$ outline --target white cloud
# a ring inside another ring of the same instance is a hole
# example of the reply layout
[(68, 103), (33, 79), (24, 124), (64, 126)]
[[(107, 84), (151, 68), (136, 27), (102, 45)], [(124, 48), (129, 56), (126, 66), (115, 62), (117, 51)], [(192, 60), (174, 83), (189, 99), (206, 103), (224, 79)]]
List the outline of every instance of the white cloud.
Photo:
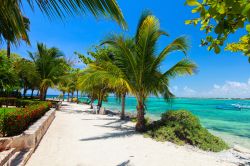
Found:
[(223, 85), (219, 85), (215, 84), (212, 89), (208, 92), (208, 97), (228, 97), (243, 98), (250, 97), (250, 80), (249, 78), (247, 82), (230, 81), (226, 81)]
[(176, 96), (181, 97), (194, 97), (196, 94), (197, 93), (196, 90), (193, 89), (187, 86), (183, 87), (185, 88), (179, 88), (178, 86), (174, 86), (170, 88), (171, 92), (175, 94)]
[(250, 96), (250, 77), (246, 82), (232, 81), (227, 81), (223, 84), (222, 85), (216, 84), (213, 85), (211, 89), (206, 91), (202, 90), (201, 91), (195, 90), (187, 86), (186, 86), (183, 88), (174, 88), (175, 86), (171, 88), (172, 92), (177, 96), (184, 97), (218, 97), (237, 98), (249, 98)]

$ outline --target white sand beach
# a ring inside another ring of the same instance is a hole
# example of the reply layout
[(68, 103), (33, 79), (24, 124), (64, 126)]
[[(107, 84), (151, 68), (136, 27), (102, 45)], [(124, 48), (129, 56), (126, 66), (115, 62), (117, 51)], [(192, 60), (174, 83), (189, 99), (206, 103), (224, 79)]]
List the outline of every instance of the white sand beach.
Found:
[(237, 160), (237, 153), (231, 150), (224, 152), (217, 153), (205, 152), (189, 146), (178, 146), (168, 142), (164, 143), (155, 141), (149, 138), (144, 138), (143, 135), (134, 132), (134, 124), (130, 122), (120, 121), (119, 117), (106, 115), (97, 115), (84, 112), (90, 106), (86, 105), (82, 105), (72, 104), (64, 102), (64, 105), (61, 110), (56, 112), (56, 117), (34, 153), (31, 157), (27, 164), (29, 166), (127, 166), (164, 166), (168, 165), (173, 166), (181, 166), (185, 165), (189, 166), (225, 166), (236, 165)]

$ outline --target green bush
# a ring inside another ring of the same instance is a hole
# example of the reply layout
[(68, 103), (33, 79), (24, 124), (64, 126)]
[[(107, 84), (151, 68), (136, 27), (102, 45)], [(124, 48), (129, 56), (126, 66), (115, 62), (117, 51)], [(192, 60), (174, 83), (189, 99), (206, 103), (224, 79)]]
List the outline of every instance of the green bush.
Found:
[(148, 130), (146, 134), (146, 135), (155, 139), (158, 141), (169, 141), (180, 145), (187, 144), (193, 145), (203, 150), (210, 151), (218, 152), (228, 148), (228, 145), (221, 139), (211, 134), (208, 130), (201, 126), (199, 119), (193, 115), (193, 114), (188, 111), (182, 110), (178, 111), (167, 111), (166, 113), (162, 114), (161, 120), (153, 122), (153, 123), (147, 126)]
[(48, 111), (51, 106), (51, 103), (49, 102), (40, 102), (38, 103), (40, 104), (30, 105), (25, 108), (16, 108), (15, 110), (7, 108), (8, 109), (1, 109), (0, 116), (0, 132), (2, 136), (12, 136), (17, 135), (21, 133), (26, 129), (34, 122), (42, 116)]
[(9, 106), (24, 107), (25, 107), (32, 104), (37, 104), (38, 102), (39, 101), (29, 100), (14, 98), (0, 98), (0, 107), (2, 107), (4, 105), (8, 107)]

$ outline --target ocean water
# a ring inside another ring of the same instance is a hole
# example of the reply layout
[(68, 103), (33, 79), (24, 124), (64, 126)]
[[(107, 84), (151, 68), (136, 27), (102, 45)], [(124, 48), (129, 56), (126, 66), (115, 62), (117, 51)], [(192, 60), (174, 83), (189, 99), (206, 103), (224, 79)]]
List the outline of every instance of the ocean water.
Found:
[[(146, 104), (147, 108), (146, 112), (146, 116), (150, 117), (153, 119), (160, 119), (161, 114), (169, 110), (180, 110), (182, 109), (190, 111), (199, 118), (203, 126), (207, 128), (211, 132), (216, 135), (222, 138), (231, 145), (239, 145), (244, 147), (250, 149), (250, 100), (242, 100), (220, 99), (182, 98), (178, 98), (174, 99), (169, 103), (165, 102), (163, 98), (151, 97), (147, 99)], [(109, 97), (107, 102), (102, 103), (104, 107), (113, 110), (121, 111), (121, 103), (114, 97)], [(136, 112), (136, 99), (133, 97), (126, 97), (126, 111), (134, 113)], [(81, 100), (86, 100), (86, 98), (81, 98)]]

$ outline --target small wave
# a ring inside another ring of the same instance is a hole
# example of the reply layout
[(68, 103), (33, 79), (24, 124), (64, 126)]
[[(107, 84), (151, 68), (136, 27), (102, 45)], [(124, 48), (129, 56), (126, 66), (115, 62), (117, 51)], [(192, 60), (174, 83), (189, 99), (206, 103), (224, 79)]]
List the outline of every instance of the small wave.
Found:
[(234, 104), (230, 104), (234, 107), (237, 107), (241, 109), (250, 109), (250, 106), (248, 105)]

